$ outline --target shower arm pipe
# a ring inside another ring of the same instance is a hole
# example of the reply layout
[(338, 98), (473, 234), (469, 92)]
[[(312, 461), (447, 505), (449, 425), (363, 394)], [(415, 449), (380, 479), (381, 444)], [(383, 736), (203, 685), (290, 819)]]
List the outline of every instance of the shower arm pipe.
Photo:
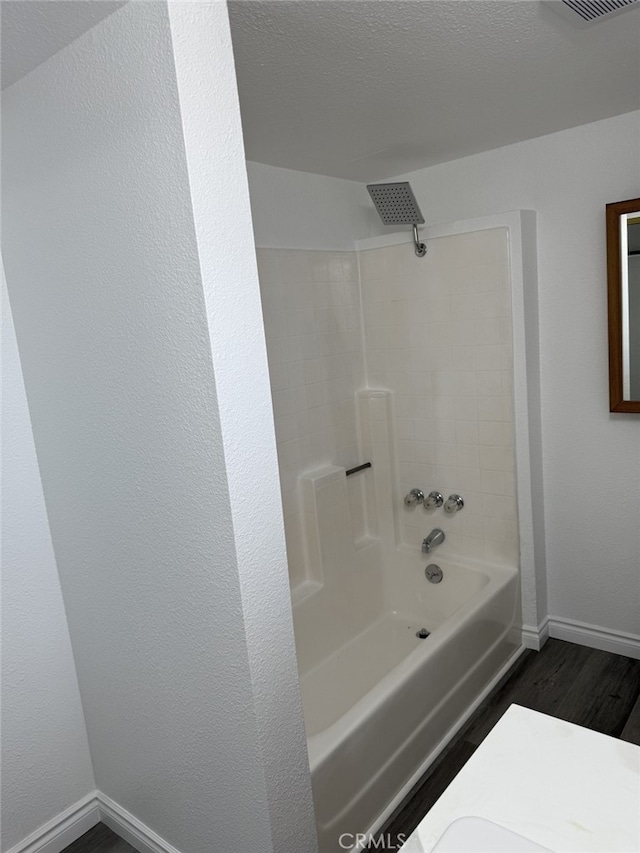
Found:
[(427, 252), (427, 248), (425, 243), (420, 241), (417, 224), (413, 222), (413, 233), (415, 250), (415, 254), (419, 257), (424, 257)]

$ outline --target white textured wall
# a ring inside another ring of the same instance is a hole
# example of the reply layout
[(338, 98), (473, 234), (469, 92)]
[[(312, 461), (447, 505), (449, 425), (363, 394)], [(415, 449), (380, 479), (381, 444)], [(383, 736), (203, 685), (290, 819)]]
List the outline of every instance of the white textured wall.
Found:
[(247, 166), (250, 189), (254, 233), (256, 245), (263, 248), (311, 249), (324, 250), (354, 250), (354, 241), (369, 236), (369, 197), (364, 185), (356, 182), (281, 168), (248, 161)]
[(295, 649), (283, 525), (268, 368), (256, 259), (246, 239), (252, 222), (230, 32), (226, 3), (169, 3), (174, 54), (210, 348), (213, 364), (243, 617), (242, 628), (246, 642), (252, 690), (252, 702), (271, 833), (257, 848), (221, 844), (219, 850), (272, 850), (276, 853), (317, 851), (315, 823)]
[(68, 629), (51, 540), (15, 337), (3, 276), (2, 295), (2, 734), (2, 850), (8, 849), (96, 788)]
[(411, 173), (401, 177), (410, 181), (428, 223), (445, 222), (514, 209), (532, 209), (538, 211), (538, 261), (543, 455), (549, 608), (551, 615), (580, 621), (615, 631), (640, 632), (640, 415), (609, 414), (607, 329), (605, 203), (640, 196), (640, 113), (635, 112)]
[[(251, 228), (247, 196), (242, 194), (242, 149), (225, 4), (185, 4), (171, 11), (181, 83), (179, 97), (167, 7), (161, 2), (128, 4), (5, 92), (3, 121), (5, 165), (3, 251), (53, 539), (68, 616), (98, 787), (184, 853), (284, 850), (288, 830), (296, 850), (314, 850), (307, 767), (295, 667), (282, 533), (263, 341), (244, 338), (256, 332), (259, 304), (255, 267), (245, 237)], [(179, 98), (182, 102), (196, 211), (194, 226)], [(207, 214), (203, 215), (201, 141), (207, 142)], [(197, 81), (185, 70), (187, 45), (199, 58)], [(205, 35), (206, 31), (209, 71), (202, 69)]]

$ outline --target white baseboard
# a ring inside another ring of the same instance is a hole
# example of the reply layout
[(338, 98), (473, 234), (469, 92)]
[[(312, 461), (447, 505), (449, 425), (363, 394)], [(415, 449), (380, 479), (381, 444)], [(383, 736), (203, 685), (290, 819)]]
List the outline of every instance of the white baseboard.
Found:
[(170, 844), (121, 806), (99, 790), (96, 795), (99, 807), (100, 817), (103, 823), (132, 846), (140, 853), (180, 853), (177, 848)]
[(522, 625), (522, 641), (525, 647), (539, 651), (550, 637), (633, 658), (640, 659), (640, 636), (624, 632), (614, 631), (585, 623), (559, 617), (547, 616), (538, 627), (527, 625)]
[(59, 853), (101, 821), (141, 853), (179, 853), (178, 849), (167, 842), (118, 804), (98, 790), (89, 794), (29, 835), (21, 842), (10, 849), (6, 853)]
[(522, 642), (525, 647), (539, 652), (550, 636), (549, 631), (549, 617), (547, 616), (537, 627), (528, 625), (522, 625)]
[(100, 815), (96, 792), (92, 792), (83, 798), (29, 835), (21, 842), (10, 849), (7, 853), (59, 853), (98, 823), (100, 819)]
[(548, 632), (550, 637), (555, 638), (636, 659), (640, 659), (640, 636), (624, 632), (613, 631), (585, 623), (558, 617), (548, 617)]

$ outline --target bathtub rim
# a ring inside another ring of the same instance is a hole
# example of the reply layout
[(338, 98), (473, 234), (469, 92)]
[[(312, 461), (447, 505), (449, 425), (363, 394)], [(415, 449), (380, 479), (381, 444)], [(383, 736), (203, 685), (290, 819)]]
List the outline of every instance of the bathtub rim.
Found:
[[(411, 677), (419, 666), (424, 657), (433, 653), (450, 639), (460, 625), (470, 621), (486, 604), (488, 600), (512, 582), (518, 583), (519, 573), (516, 567), (492, 565), (488, 583), (483, 586), (480, 591), (465, 602), (451, 614), (428, 636), (431, 642), (418, 645), (396, 666), (386, 674), (345, 713), (329, 726), (321, 731), (307, 736), (307, 743), (310, 771), (312, 772), (326, 761), (338, 744), (344, 742), (360, 727), (366, 708), (378, 704), (400, 680), (404, 681)], [(518, 601), (511, 629), (518, 623)]]
[[(466, 724), (475, 712), (500, 682), (514, 666), (528, 648), (521, 642), (474, 701), (458, 718), (400, 790), (371, 825), (363, 834), (368, 839), (382, 828), (385, 823), (430, 767)], [(365, 849), (363, 842), (359, 842), (351, 848), (351, 853), (357, 853)]]

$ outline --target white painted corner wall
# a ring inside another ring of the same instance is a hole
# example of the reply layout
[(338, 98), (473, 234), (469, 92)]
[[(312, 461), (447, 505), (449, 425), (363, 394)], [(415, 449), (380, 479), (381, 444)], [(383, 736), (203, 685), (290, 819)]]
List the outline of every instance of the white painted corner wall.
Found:
[[(252, 850), (317, 850), (295, 655), (274, 440), (255, 261), (250, 242), (251, 223), (226, 3), (129, 3), (5, 91), (3, 101), (4, 210), (3, 252), (46, 502), (71, 635), (99, 795), (182, 853)], [(258, 497), (247, 512), (249, 491)]]
[[(316, 831), (295, 647), (275, 433), (256, 255), (246, 237), (251, 228), (251, 209), (228, 14), (226, 3), (185, 3), (168, 3), (195, 233), (211, 355), (213, 366), (242, 611), (242, 624), (248, 657), (254, 716), (269, 817), (271, 849), (276, 853), (290, 849), (310, 853), (316, 849)], [(211, 153), (227, 151), (224, 159), (216, 160)]]
[(247, 167), (250, 191), (255, 244), (261, 248), (312, 249), (316, 250), (353, 251), (355, 241), (369, 236), (370, 225), (367, 193), (363, 184), (347, 180), (291, 170), (249, 161)]
[(2, 753), (2, 851), (10, 849), (96, 788), (67, 622), (50, 534), (9, 302), (3, 272), (2, 279), (2, 711), (1, 749)]

